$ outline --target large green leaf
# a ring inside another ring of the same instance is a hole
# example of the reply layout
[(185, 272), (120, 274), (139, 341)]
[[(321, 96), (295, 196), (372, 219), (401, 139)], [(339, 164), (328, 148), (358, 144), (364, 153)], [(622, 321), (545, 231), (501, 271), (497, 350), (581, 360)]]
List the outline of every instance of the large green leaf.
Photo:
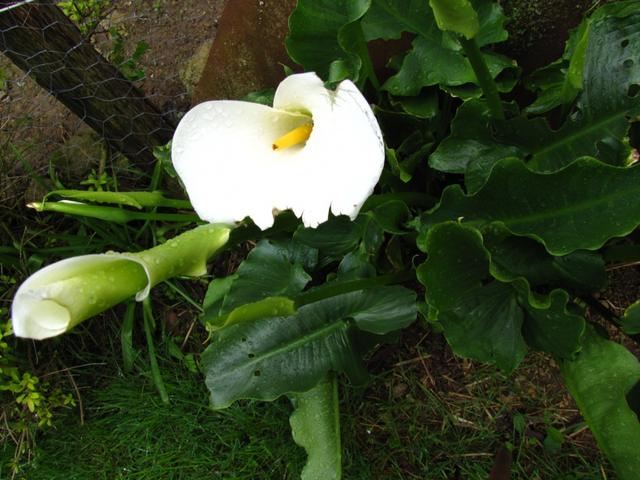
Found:
[[(479, 97), (481, 92), (477, 85), (475, 74), (458, 42), (449, 34), (439, 29), (427, 1), (407, 0), (399, 2), (392, 2), (388, 0), (377, 0), (372, 3), (370, 13), (362, 19), (367, 38), (376, 38), (376, 35), (392, 38), (397, 37), (402, 30), (418, 34), (412, 45), (412, 50), (406, 55), (398, 72), (384, 84), (384, 88), (393, 94), (403, 96), (416, 96), (424, 86), (438, 85), (446, 88), (453, 94), (464, 98)], [(498, 4), (484, 0), (477, 0), (474, 4), (478, 12), (479, 28), (476, 40), (480, 46), (506, 39), (506, 32), (503, 27), (504, 17)], [(491, 75), (496, 77), (505, 70), (514, 70), (515, 63), (502, 56), (486, 50), (484, 56)], [(505, 82), (498, 81), (498, 87), (503, 91), (511, 90), (513, 83), (511, 75)], [(396, 31), (392, 32), (394, 26)]]
[(526, 346), (521, 333), (523, 314), (517, 304), (516, 294), (510, 286), (497, 282), (485, 283), (489, 279), (490, 258), (482, 243), (482, 237), (476, 230), (453, 223), (443, 223), (431, 229), (427, 242), (429, 257), (417, 270), (418, 279), (425, 285), (427, 302), (437, 313), (437, 320), (442, 324), (447, 340), (458, 355), (495, 363), (504, 370), (511, 371), (519, 364), (526, 352)]
[(353, 336), (358, 329), (380, 335), (400, 329), (410, 324), (416, 317), (415, 293), (400, 286), (388, 287), (378, 287), (339, 295), (302, 306), (291, 316), (261, 318), (228, 326), (214, 333), (211, 344), (203, 354), (202, 363), (214, 408), (223, 408), (239, 398), (254, 398), (271, 400), (283, 394), (303, 392), (314, 386), (328, 371), (343, 371), (354, 381), (360, 381), (365, 373), (357, 349), (353, 342)]
[(492, 260), (492, 270), (503, 280), (511, 281), (519, 277), (524, 277), (532, 287), (561, 287), (576, 293), (594, 293), (604, 288), (606, 281), (606, 272), (603, 258), (598, 253), (587, 251), (578, 251), (562, 256), (552, 256), (539, 243), (524, 237), (506, 236), (501, 235), (495, 238), (485, 234), (485, 247), (490, 251)]
[(316, 228), (307, 228), (301, 227), (294, 233), (294, 239), (303, 244), (319, 250), (321, 254), (336, 259), (341, 257), (357, 248), (363, 235), (363, 222), (359, 219), (355, 222), (350, 220), (348, 216), (343, 216), (333, 217), (321, 224)]
[(567, 311), (569, 298), (565, 291), (554, 290), (548, 296), (538, 295), (530, 291), (529, 285), (522, 277), (516, 278), (502, 276), (493, 266), (490, 253), (484, 246), (482, 235), (475, 229), (452, 221), (435, 225), (429, 232), (426, 244), (429, 257), (417, 270), (418, 278), (426, 287), (426, 298), (431, 310), (431, 317), (442, 325), (447, 340), (457, 354), (483, 361), (493, 362), (506, 371), (512, 371), (523, 358), (526, 351), (525, 337), (530, 346), (550, 353), (557, 358), (569, 358), (577, 351), (584, 328), (584, 319)]
[(387, 40), (400, 38), (402, 32), (410, 32), (429, 37), (437, 32), (437, 27), (428, 0), (372, 0), (370, 9), (362, 19), (362, 27), (367, 40), (383, 39)]
[(290, 396), (296, 409), (290, 418), (290, 423), (294, 440), (307, 451), (308, 459), (301, 475), (301, 480), (339, 480), (341, 476), (341, 463), (342, 455), (340, 435), (340, 426), (338, 392), (336, 379), (334, 375), (329, 375), (308, 391)]
[[(490, 116), (489, 108), (484, 100), (473, 99), (463, 103), (457, 110), (455, 117), (451, 125), (451, 133), (429, 157), (429, 165), (436, 170), (451, 173), (465, 173), (470, 164), (482, 163), (482, 165), (488, 167), (505, 158), (517, 156), (520, 154), (520, 149), (514, 146), (497, 144), (491, 134), (488, 127)], [(484, 171), (479, 179), (466, 177), (467, 187), (471, 183), (474, 188), (469, 189), (474, 191), (481, 187), (486, 179)]]
[(353, 42), (354, 37), (361, 28), (358, 21), (368, 11), (371, 0), (298, 0), (296, 9), (292, 13), (289, 19), (289, 35), (286, 39), (285, 44), (289, 56), (308, 71), (314, 71), (323, 78), (337, 81), (347, 77), (357, 80), (364, 61)]
[(293, 297), (302, 291), (311, 278), (304, 269), (309, 270), (314, 268), (317, 261), (317, 250), (294, 241), (286, 243), (282, 243), (266, 240), (261, 240), (242, 263), (234, 275), (221, 279), (214, 279), (210, 284), (203, 303), (204, 313), (201, 319), (206, 323), (219, 326), (225, 323), (227, 314), (240, 306), (257, 302), (269, 297)]
[(640, 471), (640, 457), (637, 452), (640, 441), (640, 431), (639, 412), (630, 407), (630, 396), (638, 393), (637, 388), (640, 381), (640, 364), (635, 356), (621, 345), (604, 339), (597, 334), (593, 329), (589, 329), (585, 337), (582, 350), (575, 359), (561, 363), (561, 371), (567, 386), (598, 443), (614, 467), (620, 480), (636, 480)]
[(543, 243), (548, 252), (554, 255), (564, 255), (580, 249), (596, 250), (611, 238), (627, 235), (640, 224), (640, 167), (623, 168), (610, 166), (589, 158), (583, 158), (552, 174), (545, 174), (533, 172), (517, 159), (504, 159), (495, 166), (489, 179), (482, 189), (473, 195), (466, 195), (458, 185), (451, 186), (444, 190), (439, 206), (422, 216), (421, 234), (417, 244), (423, 249), (427, 231), (432, 225), (449, 220), (460, 219), (463, 223), (480, 227), (496, 222), (502, 225), (513, 234), (533, 238)]
[[(579, 349), (586, 325), (583, 317), (570, 312), (568, 308), (569, 296), (565, 291), (557, 289), (551, 292), (547, 298), (536, 298), (540, 297), (529, 293), (526, 302), (521, 296), (520, 303), (526, 315), (526, 319), (523, 326), (523, 333), (528, 345), (535, 349), (544, 351), (551, 354), (557, 359), (572, 358)], [(525, 287), (517, 281), (515, 285), (518, 290), (523, 291)]]

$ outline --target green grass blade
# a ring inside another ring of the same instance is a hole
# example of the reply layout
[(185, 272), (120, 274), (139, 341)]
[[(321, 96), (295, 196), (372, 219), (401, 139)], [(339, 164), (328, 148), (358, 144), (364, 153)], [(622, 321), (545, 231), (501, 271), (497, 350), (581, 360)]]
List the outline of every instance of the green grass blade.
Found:
[(135, 307), (136, 303), (132, 301), (129, 301), (125, 312), (121, 332), (121, 344), (122, 350), (123, 368), (126, 373), (130, 373), (133, 368), (133, 363), (136, 353), (135, 349), (133, 347), (133, 329), (135, 313)]
[(150, 365), (152, 378), (161, 398), (162, 402), (166, 404), (169, 403), (169, 398), (160, 371), (156, 355), (152, 331), (152, 325), (154, 320), (149, 296), (143, 302), (143, 309), (144, 329), (149, 355)]

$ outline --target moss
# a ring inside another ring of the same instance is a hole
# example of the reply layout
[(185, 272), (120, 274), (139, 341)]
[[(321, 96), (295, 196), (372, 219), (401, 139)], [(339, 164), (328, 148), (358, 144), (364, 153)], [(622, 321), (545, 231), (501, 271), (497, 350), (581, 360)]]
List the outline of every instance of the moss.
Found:
[(596, 5), (601, 2), (590, 0), (502, 0), (501, 4), (510, 21), (507, 25), (509, 39), (500, 51), (516, 59), (526, 72), (532, 71), (553, 61), (561, 56), (570, 31), (578, 25), (584, 16)]

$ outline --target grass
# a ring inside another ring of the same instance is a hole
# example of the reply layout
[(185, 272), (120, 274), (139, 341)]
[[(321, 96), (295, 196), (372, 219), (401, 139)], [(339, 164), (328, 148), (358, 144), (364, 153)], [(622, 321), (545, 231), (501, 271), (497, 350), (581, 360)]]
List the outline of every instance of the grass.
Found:
[(292, 472), (299, 471), (303, 462), (303, 452), (293, 449), (286, 435), (274, 435), (273, 432), (287, 432), (288, 406), (286, 401), (270, 404), (250, 403), (222, 412), (212, 412), (207, 405), (207, 393), (201, 381), (188, 372), (164, 368), (165, 382), (171, 400), (169, 406), (162, 403), (150, 378), (144, 375), (113, 378), (110, 384), (87, 395), (84, 400), (86, 424), (80, 425), (77, 414), (67, 414), (59, 419), (58, 428), (42, 438), (35, 453), (35, 460), (23, 478), (36, 480), (131, 479), (212, 479), (295, 478)]
[[(342, 432), (345, 451), (344, 478), (357, 480), (386, 479), (488, 479), (496, 453), (507, 444), (513, 451), (512, 479), (599, 479), (611, 474), (576, 411), (549, 371), (547, 358), (536, 354), (514, 375), (507, 377), (493, 368), (454, 358), (439, 335), (414, 326), (400, 344), (379, 350), (369, 361), (373, 375), (370, 384), (358, 387), (343, 385), (341, 389)], [(137, 359), (137, 373), (126, 375), (119, 369), (119, 348), (100, 336), (105, 326), (93, 324), (90, 329), (61, 342), (67, 352), (76, 352), (76, 363), (100, 364), (74, 370), (82, 404), (83, 426), (78, 408), (57, 414), (56, 428), (39, 437), (33, 460), (21, 478), (32, 480), (171, 479), (297, 479), (305, 460), (304, 451), (293, 443), (287, 421), (292, 409), (286, 398), (272, 403), (242, 402), (217, 413), (208, 408), (208, 394), (200, 377), (164, 355), (164, 349), (159, 345), (160, 366), (171, 403), (163, 405), (142, 356)], [(544, 446), (546, 432), (551, 426), (564, 434), (564, 441), (556, 454)], [(113, 331), (107, 335), (112, 339), (118, 323), (113, 321)]]

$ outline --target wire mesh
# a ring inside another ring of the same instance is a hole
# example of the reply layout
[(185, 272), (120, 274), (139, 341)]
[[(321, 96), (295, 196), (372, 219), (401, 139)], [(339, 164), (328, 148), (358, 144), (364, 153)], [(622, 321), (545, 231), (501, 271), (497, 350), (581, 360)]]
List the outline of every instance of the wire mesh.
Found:
[[(134, 164), (148, 159), (153, 145), (170, 138), (172, 127), (183, 112), (188, 109), (194, 84), (205, 61), (225, 0), (82, 0), (54, 1), (32, 0), (17, 2), (0, 1), (0, 103), (0, 199), (4, 208), (42, 197), (40, 182), (33, 181), (36, 175), (58, 178), (63, 183), (94, 170), (99, 173), (114, 162), (128, 161)], [(42, 48), (34, 52), (35, 45), (22, 41), (7, 47), (17, 30), (30, 22), (33, 15), (15, 16), (21, 8), (42, 9), (56, 7), (64, 13), (63, 19), (40, 25), (33, 42), (42, 42)], [(76, 30), (73, 42), (51, 42), (53, 30), (67, 28), (70, 21)], [(95, 50), (104, 61), (115, 68), (112, 76), (107, 68), (96, 77), (96, 61), (89, 60), (88, 48)], [(137, 144), (127, 151), (125, 160), (118, 150), (141, 132), (150, 134), (153, 141)], [(105, 111), (123, 99), (130, 104), (123, 110)], [(115, 93), (122, 92), (122, 98), (109, 98), (114, 80), (119, 85)], [(145, 103), (131, 107), (129, 95)], [(124, 131), (111, 132), (114, 119)], [(73, 78), (61, 81), (55, 76), (60, 73)], [(88, 71), (90, 84), (81, 84)], [(74, 113), (62, 103), (61, 98), (73, 107)], [(98, 173), (89, 181), (100, 182)], [(157, 115), (145, 124), (147, 115)], [(21, 21), (6, 22), (20, 17)]]

